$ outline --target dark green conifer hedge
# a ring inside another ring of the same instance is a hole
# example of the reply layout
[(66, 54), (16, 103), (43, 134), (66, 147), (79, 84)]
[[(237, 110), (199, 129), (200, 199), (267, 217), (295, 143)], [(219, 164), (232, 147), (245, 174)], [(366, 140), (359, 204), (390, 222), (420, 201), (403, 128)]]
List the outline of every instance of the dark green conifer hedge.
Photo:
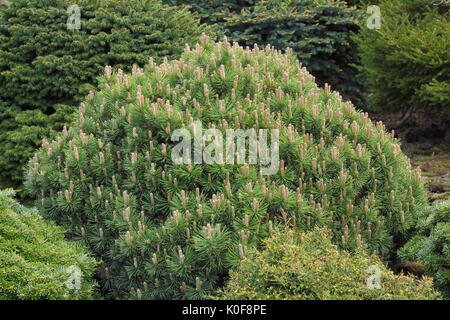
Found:
[(43, 113), (40, 109), (28, 110), (23, 110), (19, 107), (0, 101), (0, 188), (15, 188), (18, 192), (17, 196), (23, 199), (25, 195), (22, 189), (22, 184), (24, 173), (24, 166), (33, 155), (38, 147), (41, 147), (43, 139), (53, 139), (55, 135), (61, 131), (64, 126), (72, 120), (74, 113), (74, 107), (65, 105), (55, 105), (55, 112), (50, 115)]
[(74, 2), (67, 0), (16, 0), (0, 12), (0, 97), (25, 108), (38, 108), (45, 112), (57, 103), (77, 102), (89, 92), (89, 86), (84, 84), (96, 84), (96, 79), (106, 64), (128, 70), (134, 63), (143, 67), (151, 56), (158, 60), (164, 57), (175, 58), (181, 53), (185, 43), (192, 44), (206, 29), (198, 24), (198, 19), (186, 10), (181, 8), (165, 6), (157, 0), (145, 1), (107, 0), (94, 1), (88, 0), (75, 1), (80, 9), (80, 29), (68, 29), (67, 22), (73, 12), (67, 10)]

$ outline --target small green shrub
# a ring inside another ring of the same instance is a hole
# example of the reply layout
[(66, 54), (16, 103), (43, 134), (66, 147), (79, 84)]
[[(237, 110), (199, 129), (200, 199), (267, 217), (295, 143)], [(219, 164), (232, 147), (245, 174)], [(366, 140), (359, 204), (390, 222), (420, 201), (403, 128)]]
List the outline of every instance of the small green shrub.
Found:
[[(261, 251), (251, 250), (241, 262), (239, 268), (230, 272), (230, 279), (225, 287), (215, 298), (234, 300), (260, 299), (269, 300), (395, 300), (411, 299), (418, 300), (438, 299), (440, 294), (432, 289), (432, 280), (429, 278), (418, 280), (413, 277), (395, 274), (384, 266), (377, 256), (368, 257), (365, 253), (360, 251), (352, 254), (348, 252), (339, 250), (331, 241), (329, 230), (316, 229), (308, 233), (299, 234), (289, 230), (275, 233), (272, 237), (264, 241), (264, 247)], [(380, 278), (380, 287), (369, 287), (368, 283), (374, 285), (370, 278), (379, 272)]]
[(424, 210), (418, 225), (418, 231), (415, 237), (408, 242), (399, 252), (399, 256), (404, 262), (413, 261), (419, 261), (423, 263), (425, 268), (425, 274), (434, 278), (436, 287), (447, 297), (450, 297), (450, 200), (446, 200), (430, 206), (428, 210)]
[[(391, 259), (397, 247), (404, 244), (415, 226), (417, 213), (426, 205), (426, 194), (419, 170), (413, 170), (397, 141), (380, 123), (373, 124), (367, 114), (358, 111), (328, 87), (321, 89), (291, 51), (283, 54), (270, 47), (246, 49), (225, 40), (217, 44), (202, 36), (201, 42), (192, 49), (188, 47), (179, 60), (149, 65), (143, 70), (135, 68), (131, 75), (106, 69), (99, 90), (88, 97), (80, 106), (76, 122), (53, 142), (45, 143), (30, 162), (26, 185), (49, 216), (69, 228), (70, 235), (84, 240), (102, 261), (103, 287), (110, 295), (121, 298), (175, 298), (196, 299), (212, 292), (223, 280), (231, 266), (236, 265), (247, 248), (256, 246), (278, 226), (291, 225), (303, 230), (326, 225), (333, 231), (333, 241), (349, 251), (363, 246), (369, 252), (376, 251), (386, 259)], [(279, 130), (279, 161), (275, 175), (262, 176), (260, 164), (175, 164), (170, 156), (176, 144), (171, 138), (173, 131), (184, 127), (192, 132), (195, 119), (202, 123), (204, 132), (214, 127), (224, 133), (229, 128)]]
[(334, 89), (340, 92), (344, 98), (350, 100), (357, 105), (362, 105), (364, 101), (363, 87), (356, 75), (358, 71), (351, 65), (359, 63), (355, 45), (351, 39), (351, 33), (358, 30), (358, 17), (359, 13), (356, 9), (348, 7), (343, 1), (325, 0), (269, 0), (245, 1), (229, 0), (225, 1), (197, 0), (165, 0), (170, 3), (181, 4), (188, 3), (201, 17), (203, 22), (219, 27), (220, 31), (243, 46), (253, 47), (254, 43), (264, 47), (269, 44), (279, 50), (284, 50), (289, 47), (293, 49), (298, 58), (317, 79), (317, 83), (322, 87), (326, 82)]
[[(44, 300), (92, 299), (94, 294), (94, 283), (92, 277), (96, 263), (94, 259), (90, 257), (85, 248), (75, 243), (71, 243), (64, 239), (64, 229), (44, 220), (37, 211), (25, 208), (11, 198), (15, 194), (10, 190), (0, 191), (0, 300)], [(81, 269), (80, 288), (77, 289), (75, 280), (70, 279), (70, 269), (75, 266)], [(65, 282), (68, 281), (72, 284), (73, 288)]]
[(381, 9), (382, 23), (380, 29), (361, 28), (360, 32), (353, 36), (359, 47), (361, 62), (360, 68), (365, 79), (365, 84), (370, 91), (369, 98), (370, 107), (376, 110), (387, 111), (424, 112), (450, 121), (450, 27), (449, 14), (444, 4), (438, 5), (428, 0), (414, 0), (410, 1), (396, 0), (383, 0), (378, 3)]

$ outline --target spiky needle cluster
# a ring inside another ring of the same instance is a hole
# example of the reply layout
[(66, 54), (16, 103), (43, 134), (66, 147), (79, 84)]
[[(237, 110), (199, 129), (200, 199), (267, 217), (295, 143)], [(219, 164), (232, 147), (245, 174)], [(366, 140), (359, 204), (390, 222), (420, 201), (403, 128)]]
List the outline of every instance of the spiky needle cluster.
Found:
[[(282, 53), (270, 47), (246, 49), (225, 40), (216, 44), (204, 36), (193, 50), (187, 46), (180, 60), (156, 64), (152, 61), (143, 69), (134, 66), (132, 74), (114, 73), (107, 67), (98, 92), (92, 92), (80, 106), (77, 122), (51, 143), (44, 141), (43, 146), (30, 162), (27, 180), (28, 189), (35, 193), (46, 212), (60, 223), (68, 226), (72, 236), (83, 238), (103, 262), (101, 270), (103, 289), (113, 297), (146, 299), (165, 298), (198, 299), (209, 293), (226, 277), (227, 271), (238, 263), (250, 246), (256, 246), (276, 229), (291, 227), (303, 230), (325, 225), (332, 229), (335, 243), (346, 249), (361, 247), (377, 252), (387, 258), (400, 243), (404, 242), (408, 231), (414, 226), (416, 214), (425, 202), (425, 191), (418, 171), (413, 169), (392, 134), (387, 133), (381, 123), (373, 124), (367, 114), (359, 112), (329, 87), (319, 88), (312, 77), (290, 52)], [(171, 132), (177, 128), (191, 128), (194, 120), (201, 120), (205, 130), (214, 127), (223, 131), (228, 128), (263, 128), (280, 130), (280, 170), (274, 176), (261, 176), (259, 165), (175, 165), (171, 159)]]

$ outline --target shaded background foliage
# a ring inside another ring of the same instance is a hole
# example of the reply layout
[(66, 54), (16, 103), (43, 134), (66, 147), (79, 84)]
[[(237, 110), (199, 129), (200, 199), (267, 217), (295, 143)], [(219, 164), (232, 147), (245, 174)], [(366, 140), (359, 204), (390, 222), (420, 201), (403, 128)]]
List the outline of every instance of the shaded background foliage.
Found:
[(448, 10), (448, 4), (424, 0), (380, 0), (379, 4), (382, 16), (382, 24), (380, 29), (372, 30), (364, 27), (353, 37), (358, 45), (361, 64), (358, 68), (362, 73), (365, 85), (369, 92), (368, 99), (369, 107), (373, 110), (388, 112), (397, 111), (430, 114), (440, 121), (448, 124), (450, 117), (450, 17)]
[(355, 104), (361, 106), (364, 101), (364, 87), (356, 76), (357, 72), (353, 64), (359, 64), (355, 45), (350, 37), (350, 33), (358, 31), (359, 12), (353, 8), (349, 8), (344, 1), (318, 0), (251, 0), (247, 1), (231, 0), (222, 1), (216, 0), (165, 0), (171, 4), (189, 4), (194, 12), (198, 13), (201, 17), (203, 22), (213, 25), (222, 33), (228, 36), (231, 40), (238, 41), (241, 45), (252, 47), (255, 43), (263, 47), (269, 44), (280, 50), (284, 50), (289, 47), (293, 48), (298, 58), (316, 78), (319, 85), (329, 84), (343, 95), (344, 99), (349, 99)]
[(19, 107), (0, 101), (0, 172), (0, 188), (13, 187), (18, 188), (19, 196), (23, 197), (24, 195), (21, 189), (21, 182), (24, 175), (23, 166), (41, 144), (43, 139), (52, 139), (56, 134), (62, 130), (64, 125), (68, 124), (73, 117), (74, 110), (73, 106), (61, 105), (54, 106), (55, 112), (50, 115), (45, 114), (40, 109), (23, 110)]

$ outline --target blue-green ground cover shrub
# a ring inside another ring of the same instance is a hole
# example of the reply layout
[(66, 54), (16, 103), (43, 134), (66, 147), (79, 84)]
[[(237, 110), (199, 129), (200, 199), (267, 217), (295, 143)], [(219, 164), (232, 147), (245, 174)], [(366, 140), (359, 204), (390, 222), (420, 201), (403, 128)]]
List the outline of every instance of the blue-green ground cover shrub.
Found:
[(440, 201), (431, 206), (421, 214), (418, 226), (418, 231), (414, 237), (399, 251), (399, 255), (403, 262), (414, 261), (423, 262), (425, 274), (434, 278), (436, 287), (443, 292), (446, 297), (450, 297), (450, 199), (444, 201)]

